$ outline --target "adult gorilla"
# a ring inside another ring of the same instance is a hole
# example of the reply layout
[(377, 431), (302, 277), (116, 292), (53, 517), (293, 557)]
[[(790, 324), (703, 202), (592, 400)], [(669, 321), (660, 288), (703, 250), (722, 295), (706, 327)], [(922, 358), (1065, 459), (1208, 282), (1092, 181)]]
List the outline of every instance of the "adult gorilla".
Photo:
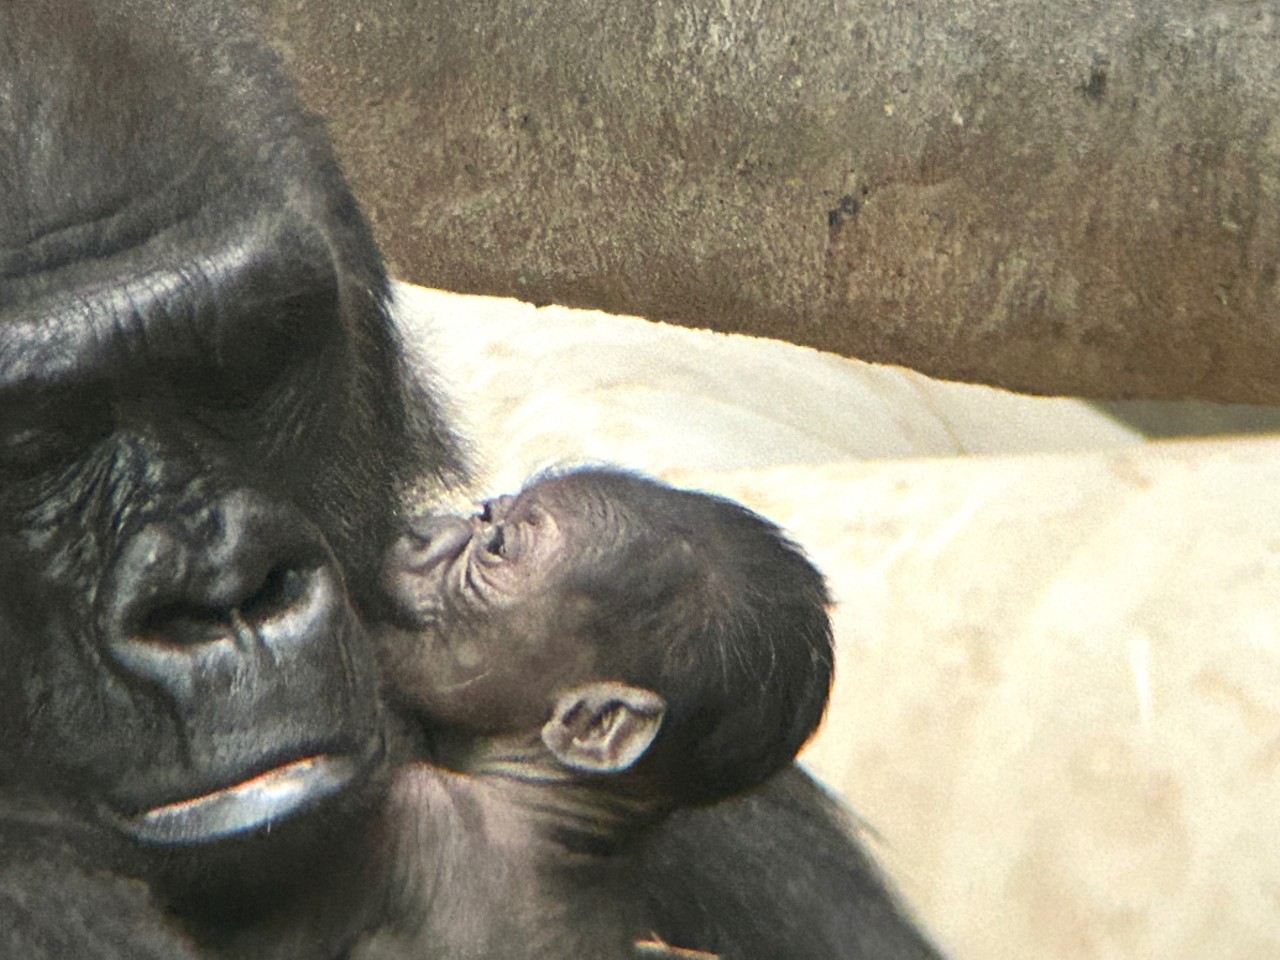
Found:
[[(377, 561), (398, 527), (395, 508), (404, 484), (425, 477), (440, 488), (462, 477), (462, 461), (429, 393), (409, 383), (385, 308), (387, 284), (376, 249), (315, 122), (300, 114), (274, 62), (234, 12), (215, 0), (60, 0), (47, 4), (0, 4), (0, 803), (0, 952), (5, 956), (340, 957), (366, 933), (407, 921), (399, 877), (432, 852), (397, 842), (381, 797), (401, 748), (382, 705), (365, 625), (377, 616)], [(930, 956), (811, 783), (796, 772), (749, 800), (676, 820), (647, 857), (655, 930), (668, 939), (744, 957)]]

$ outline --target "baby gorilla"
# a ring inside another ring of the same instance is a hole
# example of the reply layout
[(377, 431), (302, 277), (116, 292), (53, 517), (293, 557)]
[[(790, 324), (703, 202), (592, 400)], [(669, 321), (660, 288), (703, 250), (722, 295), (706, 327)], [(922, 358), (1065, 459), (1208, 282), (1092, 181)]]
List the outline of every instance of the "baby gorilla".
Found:
[(517, 495), (489, 501), (476, 517), (430, 519), (393, 550), (387, 581), (404, 624), (379, 638), (389, 690), (425, 716), (434, 765), (414, 764), (401, 771), (392, 797), (403, 815), (392, 817), (425, 854), (401, 890), (429, 905), (421, 929), (385, 935), (358, 957), (598, 958), (685, 954), (634, 943), (648, 928), (630, 870), (646, 830), (678, 806), (713, 802), (754, 787), (791, 761), (822, 718), (834, 657), (823, 578), (778, 528), (740, 505), (615, 470), (588, 469), (542, 478)]

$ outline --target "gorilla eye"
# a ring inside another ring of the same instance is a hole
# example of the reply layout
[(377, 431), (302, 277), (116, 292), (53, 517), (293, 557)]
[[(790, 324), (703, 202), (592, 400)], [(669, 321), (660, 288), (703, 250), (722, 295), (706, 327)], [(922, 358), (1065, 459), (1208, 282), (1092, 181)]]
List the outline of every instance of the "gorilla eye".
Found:
[(37, 465), (52, 455), (56, 455), (61, 448), (68, 445), (66, 437), (55, 431), (37, 428), (25, 428), (6, 435), (0, 443), (6, 462), (26, 466)]
[(60, 465), (82, 452), (87, 445), (104, 436), (108, 431), (105, 419), (94, 415), (85, 415), (75, 418), (61, 417), (56, 412), (40, 416), (14, 417), (28, 422), (11, 424), (0, 421), (0, 468), (14, 475), (33, 475)]

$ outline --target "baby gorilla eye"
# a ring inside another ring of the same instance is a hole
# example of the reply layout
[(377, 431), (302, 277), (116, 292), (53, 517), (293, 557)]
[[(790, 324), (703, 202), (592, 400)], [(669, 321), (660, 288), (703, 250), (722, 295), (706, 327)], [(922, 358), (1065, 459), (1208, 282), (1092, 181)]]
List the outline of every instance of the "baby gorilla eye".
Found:
[(486, 551), (491, 554), (500, 557), (506, 557), (504, 528), (498, 527), (493, 530), (491, 537), (485, 546)]
[(480, 502), (476, 518), (485, 523), (494, 523), (503, 520), (510, 511), (514, 498), (509, 495), (503, 495)]

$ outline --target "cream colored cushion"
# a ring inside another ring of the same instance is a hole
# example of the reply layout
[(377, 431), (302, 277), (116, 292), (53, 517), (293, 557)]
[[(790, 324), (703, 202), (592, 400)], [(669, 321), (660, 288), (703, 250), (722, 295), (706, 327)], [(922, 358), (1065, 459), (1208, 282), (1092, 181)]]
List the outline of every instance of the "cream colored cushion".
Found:
[(918, 914), (957, 960), (1004, 958), (1280, 958), (1280, 439), (1150, 445), (1078, 401), (1033, 399), (830, 357), (789, 345), (664, 327), (627, 319), (400, 288), (402, 317), (408, 341), (446, 373), (466, 433), (476, 440), (486, 491), (513, 490), (530, 471), (551, 464), (607, 459), (737, 498), (787, 527), (827, 573), (837, 598), (838, 676), (829, 718), (804, 758), (868, 823), (869, 843)]

